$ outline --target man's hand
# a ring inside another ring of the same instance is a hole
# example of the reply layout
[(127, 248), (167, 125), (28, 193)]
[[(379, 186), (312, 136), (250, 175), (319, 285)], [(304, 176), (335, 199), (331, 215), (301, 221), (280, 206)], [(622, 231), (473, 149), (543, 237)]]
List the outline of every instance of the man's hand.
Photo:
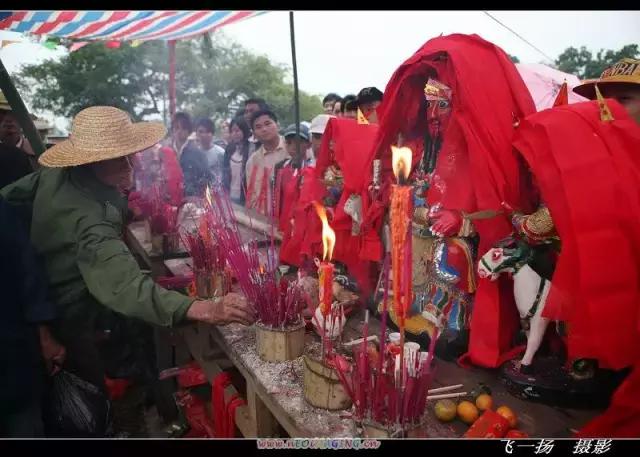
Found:
[(218, 298), (213, 300), (198, 300), (193, 302), (186, 315), (190, 319), (200, 321), (216, 325), (225, 325), (234, 322), (240, 323), (244, 325), (250, 325), (256, 320), (255, 311), (248, 304), (244, 297), (236, 293), (229, 293), (222, 298)]
[(39, 331), (41, 351), (46, 366), (47, 372), (52, 376), (60, 370), (64, 363), (66, 356), (66, 350), (51, 334), (47, 326), (40, 326)]
[(442, 237), (448, 237), (456, 235), (459, 231), (462, 225), (462, 215), (459, 211), (451, 210), (441, 210), (430, 216), (433, 223), (431, 227), (431, 231), (434, 235)]

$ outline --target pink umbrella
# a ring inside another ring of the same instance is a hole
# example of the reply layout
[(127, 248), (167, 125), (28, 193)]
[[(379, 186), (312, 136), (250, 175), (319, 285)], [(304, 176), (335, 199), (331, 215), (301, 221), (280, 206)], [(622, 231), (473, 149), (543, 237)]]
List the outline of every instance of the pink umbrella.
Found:
[(568, 87), (568, 99), (569, 103), (575, 103), (588, 100), (587, 99), (573, 92), (572, 88), (580, 84), (580, 79), (574, 75), (566, 73), (542, 64), (516, 64), (517, 69), (529, 90), (536, 106), (537, 112), (552, 107), (561, 86), (566, 79)]

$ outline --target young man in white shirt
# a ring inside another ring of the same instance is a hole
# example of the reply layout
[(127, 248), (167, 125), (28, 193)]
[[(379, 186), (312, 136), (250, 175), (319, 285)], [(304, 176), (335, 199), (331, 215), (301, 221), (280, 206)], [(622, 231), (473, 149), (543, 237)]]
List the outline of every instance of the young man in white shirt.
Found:
[(196, 126), (196, 134), (198, 147), (205, 155), (214, 184), (221, 184), (224, 156), (224, 149), (213, 142), (215, 130), (214, 122), (207, 118), (198, 119)]
[(247, 189), (246, 196), (246, 207), (254, 209), (264, 215), (272, 214), (273, 194), (270, 183), (272, 179), (273, 171), (276, 164), (289, 157), (286, 148), (284, 138), (279, 135), (279, 128), (277, 116), (272, 111), (262, 110), (253, 115), (251, 127), (257, 140), (262, 144), (247, 161), (246, 170)]

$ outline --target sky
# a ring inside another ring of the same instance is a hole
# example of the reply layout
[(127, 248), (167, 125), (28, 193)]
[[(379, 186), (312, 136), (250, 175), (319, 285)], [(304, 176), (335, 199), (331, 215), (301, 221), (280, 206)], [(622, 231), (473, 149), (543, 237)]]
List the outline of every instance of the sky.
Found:
[[(297, 11), (295, 15), (295, 26), (299, 87), (309, 93), (324, 95), (330, 91), (343, 95), (357, 93), (362, 87), (375, 86), (382, 90), (395, 69), (429, 39), (441, 34), (460, 33), (475, 33), (499, 46), (525, 63), (550, 63), (545, 54), (553, 60), (569, 46), (586, 46), (589, 50), (618, 49), (627, 44), (640, 43), (640, 11), (488, 11), (493, 16), (541, 50), (542, 54), (481, 11)], [(224, 33), (255, 53), (266, 55), (273, 61), (291, 66), (291, 55), (288, 11), (273, 11), (257, 17), (224, 27)], [(34, 43), (18, 43), (0, 49), (0, 57), (10, 73), (17, 71), (22, 64), (40, 62), (47, 58), (58, 58), (66, 53), (65, 49), (49, 50)], [(10, 39), (20, 35), (0, 31), (0, 39)]]

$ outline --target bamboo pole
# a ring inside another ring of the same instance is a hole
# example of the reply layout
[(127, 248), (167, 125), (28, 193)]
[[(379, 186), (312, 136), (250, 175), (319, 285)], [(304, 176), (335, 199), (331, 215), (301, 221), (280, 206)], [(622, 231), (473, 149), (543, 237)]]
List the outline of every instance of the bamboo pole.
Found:
[(168, 41), (169, 59), (169, 97), (170, 115), (172, 120), (176, 112), (176, 42), (177, 41), (173, 40)]
[[(298, 76), (297, 71), (297, 61), (295, 43), (295, 38), (294, 15), (293, 11), (289, 12), (290, 33), (292, 60), (293, 73), (294, 95), (294, 120), (296, 128), (296, 135), (299, 139), (300, 131), (300, 121), (299, 98)], [(296, 153), (298, 158), (301, 158), (300, 142), (296, 142)]]

